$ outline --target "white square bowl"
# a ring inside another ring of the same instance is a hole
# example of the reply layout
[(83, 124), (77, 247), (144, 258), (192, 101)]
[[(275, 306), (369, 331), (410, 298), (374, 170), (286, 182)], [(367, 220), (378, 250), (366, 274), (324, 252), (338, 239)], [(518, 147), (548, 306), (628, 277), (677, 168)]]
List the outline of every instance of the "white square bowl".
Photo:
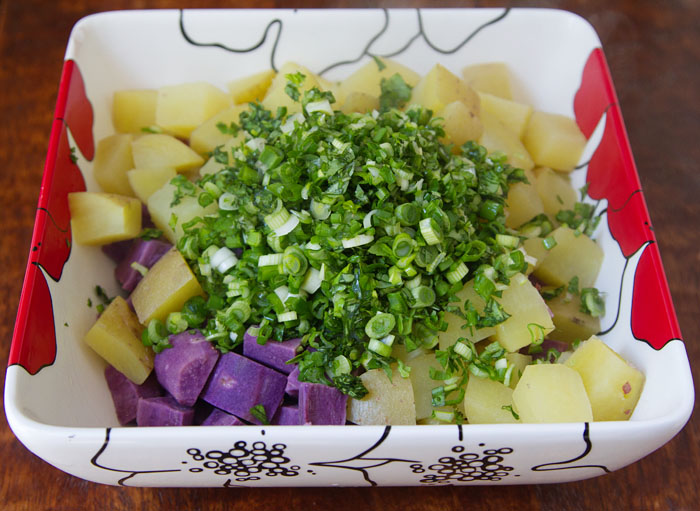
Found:
[[(689, 367), (617, 101), (597, 35), (586, 21), (568, 12), (542, 9), (399, 9), (395, 10), (176, 10), (112, 12), (87, 17), (76, 24), (69, 40), (30, 253), (6, 377), (5, 406), (9, 424), (21, 442), (40, 457), (67, 473), (100, 483), (143, 486), (325, 486), (548, 483), (589, 478), (623, 467), (659, 448), (683, 427), (690, 415), (695, 397)], [(72, 245), (66, 196), (69, 191), (97, 189), (90, 169), (96, 141), (112, 132), (110, 104), (115, 89), (152, 88), (201, 79), (223, 88), (228, 81), (294, 60), (329, 79), (342, 79), (373, 56), (389, 56), (423, 74), (438, 62), (457, 73), (467, 64), (504, 60), (512, 69), (527, 100), (537, 109), (574, 116), (589, 141), (580, 167), (573, 175), (574, 185), (587, 184), (604, 218), (596, 236), (606, 255), (597, 285), (608, 297), (601, 338), (644, 372), (647, 380), (641, 399), (630, 421), (538, 425), (534, 424), (441, 426), (277, 426), (149, 428), (119, 427), (103, 375), (104, 364), (81, 340), (94, 319), (94, 311), (85, 305), (96, 283), (115, 294), (111, 262), (96, 248)]]

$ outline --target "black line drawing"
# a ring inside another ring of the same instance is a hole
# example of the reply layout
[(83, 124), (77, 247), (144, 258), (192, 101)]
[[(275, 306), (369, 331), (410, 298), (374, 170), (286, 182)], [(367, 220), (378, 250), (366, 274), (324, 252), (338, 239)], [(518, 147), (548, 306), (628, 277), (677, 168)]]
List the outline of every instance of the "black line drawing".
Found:
[(603, 465), (597, 465), (593, 464), (589, 465), (583, 465), (563, 466), (583, 459), (592, 451), (592, 443), (589, 436), (590, 425), (587, 421), (584, 425), (583, 436), (585, 447), (584, 451), (579, 455), (571, 459), (537, 465), (531, 468), (532, 471), (547, 471), (564, 470), (582, 468), (599, 468), (607, 473), (611, 472), (608, 468)]

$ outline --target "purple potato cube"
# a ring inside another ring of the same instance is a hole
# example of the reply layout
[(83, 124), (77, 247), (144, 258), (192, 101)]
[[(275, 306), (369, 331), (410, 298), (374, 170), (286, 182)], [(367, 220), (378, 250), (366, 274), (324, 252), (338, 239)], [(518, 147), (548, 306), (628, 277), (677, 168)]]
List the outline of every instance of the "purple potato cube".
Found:
[(180, 404), (187, 406), (194, 405), (217, 361), (219, 353), (207, 339), (198, 331), (187, 331), (179, 334), (170, 336), (169, 341), (173, 348), (167, 348), (155, 356), (154, 368), (159, 382)]
[(173, 246), (169, 243), (157, 240), (146, 240), (138, 239), (133, 242), (130, 248), (115, 269), (115, 276), (124, 291), (132, 291), (143, 277), (142, 273), (131, 265), (135, 263), (149, 269)]
[(181, 426), (193, 424), (194, 412), (194, 408), (181, 405), (171, 396), (165, 396), (163, 397), (158, 397), (139, 399), (137, 407), (137, 416), (136, 418), (138, 426)]
[(292, 397), (298, 397), (299, 391), (299, 387), (301, 383), (298, 378), (299, 376), (299, 370), (298, 366), (295, 366), (292, 372), (288, 375), (285, 390), (286, 394)]
[(262, 423), (252, 415), (251, 409), (258, 405), (263, 405), (268, 420), (272, 418), (282, 402), (286, 381), (285, 375), (236, 353), (230, 352), (221, 356), (202, 394), (202, 399), (213, 405), (242, 419), (257, 424)]
[(297, 406), (293, 405), (284, 405), (281, 406), (271, 422), (272, 424), (277, 425), (300, 425), (299, 414), (299, 410)]
[(108, 244), (102, 245), (101, 249), (103, 253), (116, 263), (119, 263), (125, 258), (135, 241), (131, 239), (126, 240), (114, 242)]
[(214, 408), (207, 418), (200, 424), (203, 426), (216, 426), (220, 425), (227, 426), (233, 426), (246, 425), (239, 418), (235, 416), (217, 408)]
[(301, 343), (301, 339), (292, 339), (281, 342), (269, 340), (264, 344), (257, 344), (257, 336), (250, 335), (246, 330), (244, 337), (243, 350), (243, 354), (247, 357), (269, 366), (282, 372), (288, 374), (293, 370), (294, 364), (285, 363), (297, 355), (297, 349)]
[(118, 420), (121, 425), (125, 425), (136, 419), (137, 411), (137, 403), (140, 398), (147, 398), (161, 396), (163, 392), (153, 372), (142, 385), (138, 385), (134, 383), (112, 366), (108, 366), (105, 370), (105, 378), (111, 394)]
[(299, 389), (299, 414), (300, 424), (327, 425), (344, 425), (346, 421), (346, 413), (347, 395), (343, 394), (336, 388), (317, 383), (301, 382)]

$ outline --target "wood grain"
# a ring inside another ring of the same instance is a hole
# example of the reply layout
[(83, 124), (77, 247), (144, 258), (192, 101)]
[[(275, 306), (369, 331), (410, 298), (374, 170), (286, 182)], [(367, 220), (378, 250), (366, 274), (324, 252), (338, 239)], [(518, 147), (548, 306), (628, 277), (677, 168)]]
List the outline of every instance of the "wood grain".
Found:
[[(700, 78), (700, 3), (696, 0), (657, 1), (551, 0), (528, 2), (529, 6), (570, 9), (593, 23), (602, 40), (613, 75), (691, 363), (700, 364), (700, 230), (695, 222), (700, 218), (700, 142), (700, 102), (697, 89)], [(696, 477), (700, 470), (700, 421), (696, 413), (677, 437), (656, 452), (637, 463), (606, 476), (575, 483), (536, 486), (344, 489), (158, 489), (114, 488), (86, 482), (63, 473), (34, 456), (15, 439), (4, 418), (0, 418), (0, 508), (4, 510), (65, 510), (88, 509), (114, 510), (167, 509), (202, 510), (245, 509), (249, 511), (282, 507), (307, 510), (346, 509), (420, 510), (468, 508), (472, 511), (515, 509), (560, 510), (695, 510), (700, 500)], [(284, 7), (503, 6), (503, 2), (448, 2), (338, 0), (289, 2), (268, 0), (207, 1), (121, 0), (0, 0), (0, 190), (2, 246), (0, 259), (0, 361), (7, 359), (26, 261), (64, 50), (73, 23), (89, 13), (116, 9), (180, 7)]]

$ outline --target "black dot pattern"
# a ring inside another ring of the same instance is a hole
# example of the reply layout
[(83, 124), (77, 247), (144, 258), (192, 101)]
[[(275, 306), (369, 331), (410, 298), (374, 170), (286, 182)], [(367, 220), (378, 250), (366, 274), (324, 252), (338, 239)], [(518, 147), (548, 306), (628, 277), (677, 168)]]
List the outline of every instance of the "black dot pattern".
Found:
[(200, 463), (202, 467), (193, 467), (188, 470), (195, 473), (209, 470), (218, 475), (233, 476), (236, 481), (248, 481), (259, 480), (262, 476), (273, 477), (277, 476), (290, 477), (299, 475), (299, 466), (289, 464), (291, 460), (284, 455), (286, 444), (275, 444), (268, 448), (265, 442), (254, 442), (250, 447), (246, 441), (238, 441), (227, 451), (212, 450), (202, 454), (200, 449), (192, 448), (187, 450), (187, 454), (196, 462)]
[(464, 446), (456, 446), (452, 448), (453, 456), (446, 456), (439, 458), (435, 464), (430, 465), (427, 469), (421, 464), (414, 464), (409, 467), (417, 474), (425, 474), (419, 482), (433, 485), (448, 484), (454, 482), (491, 481), (498, 481), (512, 472), (514, 468), (503, 464), (505, 456), (512, 453), (514, 449), (506, 447), (498, 449), (486, 449), (481, 454), (464, 452)]

